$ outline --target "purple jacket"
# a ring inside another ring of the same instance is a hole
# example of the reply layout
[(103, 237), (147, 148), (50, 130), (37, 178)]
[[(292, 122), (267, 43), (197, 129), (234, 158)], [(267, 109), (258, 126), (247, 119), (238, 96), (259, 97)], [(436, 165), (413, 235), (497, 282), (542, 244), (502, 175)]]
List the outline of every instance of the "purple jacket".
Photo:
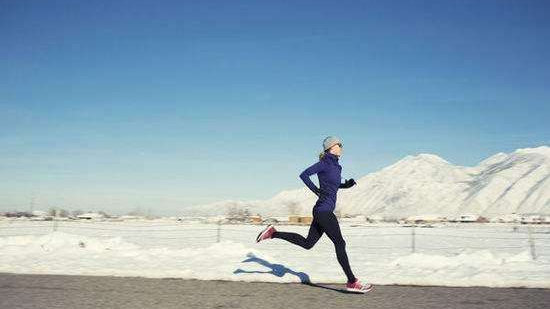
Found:
[[(313, 209), (313, 212), (320, 211), (334, 211), (337, 197), (337, 192), (339, 188), (345, 188), (341, 182), (341, 172), (342, 168), (338, 162), (338, 156), (331, 153), (327, 152), (320, 161), (312, 165), (303, 171), (300, 175), (300, 177), (307, 187), (315, 193), (319, 197)], [(320, 188), (317, 188), (315, 184), (311, 181), (310, 176), (317, 173), (319, 181)]]

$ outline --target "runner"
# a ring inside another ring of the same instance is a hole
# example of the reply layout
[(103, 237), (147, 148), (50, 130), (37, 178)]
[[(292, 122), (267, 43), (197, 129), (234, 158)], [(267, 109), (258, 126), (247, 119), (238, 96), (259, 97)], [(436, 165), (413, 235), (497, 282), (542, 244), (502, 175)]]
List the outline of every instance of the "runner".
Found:
[[(366, 293), (373, 288), (373, 284), (363, 284), (353, 275), (345, 248), (346, 243), (342, 236), (339, 224), (335, 215), (333, 212), (336, 204), (337, 192), (339, 188), (350, 188), (356, 184), (353, 178), (341, 183), (341, 172), (342, 168), (337, 161), (341, 155), (343, 146), (339, 138), (330, 136), (323, 140), (323, 151), (319, 156), (319, 161), (306, 169), (300, 174), (300, 177), (307, 187), (317, 195), (318, 199), (312, 210), (313, 218), (308, 234), (307, 239), (297, 233), (277, 231), (272, 224), (267, 226), (258, 236), (256, 240), (258, 242), (268, 239), (279, 238), (307, 249), (311, 249), (325, 232), (334, 244), (338, 261), (347, 277), (346, 290), (356, 292)], [(309, 179), (312, 174), (317, 174), (319, 179), (320, 189)]]

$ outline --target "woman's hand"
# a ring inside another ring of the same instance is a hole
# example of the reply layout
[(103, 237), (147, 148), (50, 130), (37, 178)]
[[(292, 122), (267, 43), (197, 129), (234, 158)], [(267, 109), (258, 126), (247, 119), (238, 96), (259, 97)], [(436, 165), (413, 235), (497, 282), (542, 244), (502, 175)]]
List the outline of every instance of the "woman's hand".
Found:
[(315, 194), (318, 196), (316, 197), (320, 197), (323, 192), (321, 189), (322, 188), (318, 188), (316, 189), (318, 190), (314, 191), (314, 195)]
[(341, 184), (340, 183), (340, 188), (349, 188), (355, 185), (356, 185), (356, 183), (354, 179), (352, 178), (348, 180), (345, 180), (345, 183)]

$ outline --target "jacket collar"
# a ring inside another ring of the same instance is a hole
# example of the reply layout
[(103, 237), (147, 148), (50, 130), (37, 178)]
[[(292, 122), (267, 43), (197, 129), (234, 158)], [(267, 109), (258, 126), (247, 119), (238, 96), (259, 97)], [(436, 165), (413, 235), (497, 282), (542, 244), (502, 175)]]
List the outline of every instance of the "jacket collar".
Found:
[(326, 152), (324, 157), (328, 160), (332, 162), (336, 162), (337, 163), (339, 158), (338, 156), (333, 154), (329, 152)]

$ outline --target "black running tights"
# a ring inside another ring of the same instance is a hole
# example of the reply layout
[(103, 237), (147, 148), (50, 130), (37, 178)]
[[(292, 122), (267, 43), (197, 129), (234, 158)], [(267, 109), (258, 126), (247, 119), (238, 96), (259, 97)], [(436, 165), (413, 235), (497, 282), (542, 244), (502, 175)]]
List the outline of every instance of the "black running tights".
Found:
[(325, 212), (315, 212), (313, 218), (308, 234), (307, 238), (305, 238), (299, 234), (290, 232), (282, 232), (278, 231), (273, 234), (272, 237), (282, 239), (307, 249), (311, 249), (325, 232), (335, 246), (337, 259), (347, 277), (348, 282), (354, 282), (355, 278), (351, 270), (345, 248), (346, 244), (342, 236), (339, 224), (336, 217), (332, 211), (327, 211)]

